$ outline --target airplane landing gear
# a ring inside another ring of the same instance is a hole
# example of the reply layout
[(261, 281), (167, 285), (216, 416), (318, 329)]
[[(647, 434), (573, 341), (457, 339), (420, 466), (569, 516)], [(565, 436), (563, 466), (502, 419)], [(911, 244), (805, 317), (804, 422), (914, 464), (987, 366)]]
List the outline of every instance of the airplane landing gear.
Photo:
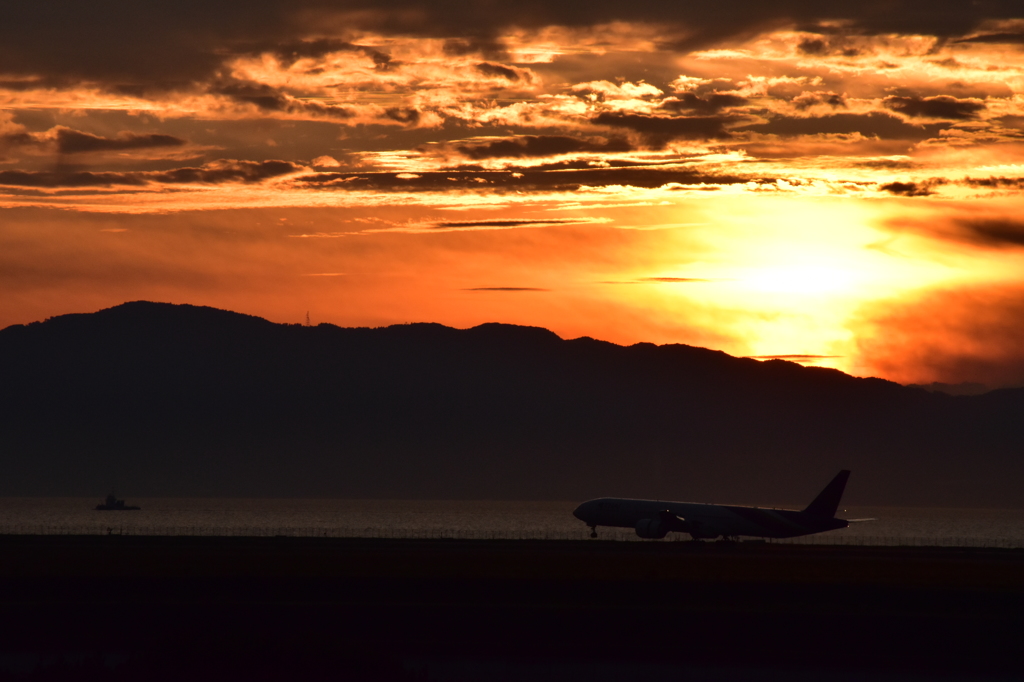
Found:
[(596, 526), (591, 526), (591, 531), (590, 538), (595, 539), (598, 537), (596, 529)]

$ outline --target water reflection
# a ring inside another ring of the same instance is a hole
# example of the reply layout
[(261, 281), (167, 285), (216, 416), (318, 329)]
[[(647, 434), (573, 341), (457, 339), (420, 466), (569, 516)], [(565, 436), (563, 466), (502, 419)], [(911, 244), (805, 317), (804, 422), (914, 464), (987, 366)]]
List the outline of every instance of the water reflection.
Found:
[[(140, 512), (96, 511), (94, 498), (0, 498), (0, 534), (37, 534), (274, 535), (345, 537), (395, 537), (487, 539), (586, 539), (590, 531), (571, 515), (577, 502), (389, 500), (240, 499), (221, 498), (134, 498), (128, 501), (141, 507)], [(871, 522), (852, 524), (850, 528), (793, 540), (800, 543), (950, 545), (1008, 547), (1024, 547), (1024, 510), (875, 507), (849, 507), (839, 515), (845, 518), (877, 518)], [(601, 528), (601, 539), (639, 541), (631, 530)], [(672, 534), (669, 541), (688, 541), (689, 535)]]

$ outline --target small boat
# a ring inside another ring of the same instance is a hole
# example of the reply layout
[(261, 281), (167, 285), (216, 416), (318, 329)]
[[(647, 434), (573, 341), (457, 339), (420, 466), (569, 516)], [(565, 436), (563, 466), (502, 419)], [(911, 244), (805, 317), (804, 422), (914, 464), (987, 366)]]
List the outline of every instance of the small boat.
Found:
[(124, 500), (118, 500), (112, 492), (106, 498), (105, 502), (97, 505), (94, 509), (99, 510), (115, 510), (120, 511), (139, 510), (142, 508), (138, 506), (127, 506)]

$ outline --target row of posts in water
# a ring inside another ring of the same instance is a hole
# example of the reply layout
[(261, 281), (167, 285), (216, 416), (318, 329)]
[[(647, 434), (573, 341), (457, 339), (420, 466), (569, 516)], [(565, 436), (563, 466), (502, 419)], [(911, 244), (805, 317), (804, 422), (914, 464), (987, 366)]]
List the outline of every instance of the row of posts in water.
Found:
[[(272, 527), (146, 526), (80, 525), (49, 525), (25, 524), (0, 527), (0, 535), (93, 536), (100, 535), (202, 537), (319, 537), (336, 538), (454, 540), (575, 540), (592, 542), (589, 536), (590, 531), (519, 529), (448, 529), (368, 528), (364, 529), (309, 527)], [(927, 536), (881, 536), (830, 534), (825, 533), (794, 538), (761, 540), (745, 538), (740, 542), (836, 546), (892, 546), (998, 548), (1024, 548), (1024, 538), (947, 537)], [(597, 541), (640, 542), (691, 542), (690, 535), (674, 533), (662, 540), (644, 540), (625, 529), (603, 529)]]

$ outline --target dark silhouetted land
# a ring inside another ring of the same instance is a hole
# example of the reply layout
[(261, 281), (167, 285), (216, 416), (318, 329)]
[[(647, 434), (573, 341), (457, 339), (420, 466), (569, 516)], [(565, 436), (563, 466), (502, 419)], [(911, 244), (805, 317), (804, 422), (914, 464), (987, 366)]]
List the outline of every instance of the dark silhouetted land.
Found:
[(920, 548), (834, 548), (779, 545), (509, 541), (403, 541), (276, 538), (193, 538), (5, 536), (0, 537), (0, 625), (4, 631), (0, 661), (34, 661), (39, 679), (88, 679), (85, 673), (116, 664), (119, 679), (459, 679), (641, 679), (666, 673), (673, 679), (856, 679), (885, 673), (885, 679), (1019, 679), (1019, 638), (1024, 619), (1024, 555), (1021, 551)]
[(681, 345), (623, 347), (587, 338), (564, 341), (545, 329), (490, 324), (462, 331), (428, 323), (372, 329), (287, 325), (211, 308), (135, 302), (91, 314), (68, 315), (0, 331), (0, 440), (4, 468), (0, 494), (101, 496), (113, 486), (127, 497), (178, 496), (583, 499), (606, 495), (747, 504), (804, 504), (842, 467), (854, 470), (846, 500), (851, 505), (1021, 506), (1019, 483), (1024, 477), (1024, 388), (974, 396), (953, 396), (776, 360), (761, 362)]

